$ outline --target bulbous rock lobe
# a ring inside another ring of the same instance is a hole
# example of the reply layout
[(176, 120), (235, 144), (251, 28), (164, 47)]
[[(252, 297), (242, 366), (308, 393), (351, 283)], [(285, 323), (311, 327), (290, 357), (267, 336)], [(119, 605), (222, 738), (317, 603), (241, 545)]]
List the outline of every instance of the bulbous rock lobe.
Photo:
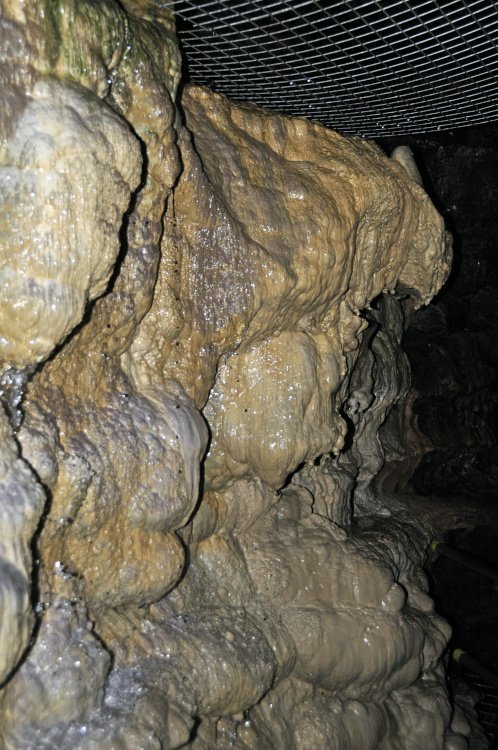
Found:
[[(155, 327), (157, 333), (148, 340), (157, 344), (159, 331), (163, 330), (163, 377), (178, 378), (199, 406), (203, 407), (214, 436), (206, 466), (206, 478), (218, 489), (235, 477), (257, 476), (277, 489), (300, 463), (341, 448), (346, 427), (340, 414), (345, 378), (352, 365), (366, 323), (358, 316), (381, 292), (411, 294), (418, 304), (428, 303), (448, 274), (451, 252), (442, 221), (422, 189), (401, 164), (384, 156), (376, 146), (357, 138), (345, 139), (317, 124), (289, 118), (237, 104), (207, 90), (188, 85), (181, 100), (191, 138), (184, 132), (179, 139), (185, 169), (175, 190), (172, 243), (167, 244), (168, 275), (158, 275), (157, 301), (177, 300), (179, 310), (167, 320), (154, 303), (142, 331)], [(142, 351), (141, 369), (145, 370), (155, 362), (152, 353)]]
[(2, 300), (0, 308), (0, 359), (18, 368), (44, 360), (82, 318), (88, 301), (104, 293), (120, 248), (119, 231), (131, 194), (140, 180), (141, 158), (138, 143), (124, 122), (105, 104), (79, 87), (61, 83), (54, 79), (46, 79), (35, 84), (30, 100), (4, 153), (4, 163), (0, 170), (2, 189), (2, 228), (0, 250)]

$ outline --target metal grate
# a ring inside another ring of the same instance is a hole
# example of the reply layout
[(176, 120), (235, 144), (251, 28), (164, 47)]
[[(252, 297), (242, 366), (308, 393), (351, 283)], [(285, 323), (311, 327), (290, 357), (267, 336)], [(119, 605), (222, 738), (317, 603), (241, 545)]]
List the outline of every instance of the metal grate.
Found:
[(308, 117), (340, 131), (374, 137), (426, 132), (498, 120), (498, 3), (494, 0), (385, 0), (360, 0), (347, 2), (334, 0), (256, 0), (249, 2), (222, 0), (198, 2), (186, 0), (169, 1), (161, 4), (175, 9), (179, 37), (188, 70), (188, 80), (208, 86), (236, 100), (248, 101), (290, 115)]

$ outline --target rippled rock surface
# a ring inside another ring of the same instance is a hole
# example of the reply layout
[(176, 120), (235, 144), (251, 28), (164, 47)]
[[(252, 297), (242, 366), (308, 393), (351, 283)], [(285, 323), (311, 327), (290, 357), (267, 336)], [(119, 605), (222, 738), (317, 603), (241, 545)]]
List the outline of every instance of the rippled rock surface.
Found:
[(443, 223), (420, 185), (407, 152), (387, 159), (377, 147), (360, 139), (346, 139), (319, 125), (235, 104), (207, 90), (187, 86), (178, 102), (179, 62), (172, 17), (153, 2), (3, 2), (1, 19), (5, 107), (1, 110), (0, 356), (2, 370), (0, 596), (0, 723), (4, 750), (135, 748), (357, 748), (464, 748), (465, 739), (451, 730), (452, 715), (440, 659), (450, 631), (434, 611), (420, 567), (428, 540), (422, 526), (389, 515), (383, 503), (381, 469), (410, 465), (409, 368), (399, 343), (411, 308), (428, 303), (447, 277), (451, 254)]

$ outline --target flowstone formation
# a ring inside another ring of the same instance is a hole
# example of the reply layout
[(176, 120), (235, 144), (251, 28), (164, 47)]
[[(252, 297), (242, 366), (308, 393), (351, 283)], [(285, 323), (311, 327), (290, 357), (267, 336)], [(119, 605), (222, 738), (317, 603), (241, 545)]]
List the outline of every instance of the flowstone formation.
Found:
[(235, 104), (209, 91), (190, 86), (177, 101), (180, 64), (171, 16), (153, 2), (3, 1), (1, 20), (5, 106), (1, 109), (1, 338), (3, 412), (1, 421), (0, 746), (6, 750), (64, 748), (73, 750), (191, 748), (378, 750), (467, 747), (464, 737), (456, 732), (440, 659), (450, 631), (434, 610), (420, 566), (428, 538), (417, 524), (388, 515), (377, 478), (382, 467), (409, 465), (408, 414), (409, 367), (400, 347), (405, 318), (413, 306), (427, 304), (449, 273), (450, 251), (443, 224), (420, 185), (407, 151), (387, 159), (376, 146), (360, 139), (346, 139), (322, 126)]

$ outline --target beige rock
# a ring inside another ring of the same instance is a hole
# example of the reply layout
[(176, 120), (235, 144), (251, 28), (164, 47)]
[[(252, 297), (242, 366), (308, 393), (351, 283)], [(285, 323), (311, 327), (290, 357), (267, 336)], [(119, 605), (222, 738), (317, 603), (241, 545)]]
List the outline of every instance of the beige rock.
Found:
[(394, 562), (392, 543), (388, 536), (384, 553), (347, 537), (322, 517), (312, 513), (300, 520), (265, 518), (241, 538), (245, 559), (257, 592), (268, 607), (275, 607), (296, 645), (297, 660), (294, 674), (345, 698), (384, 699), (394, 688), (405, 687), (414, 682), (423, 670), (432, 668), (446, 645), (450, 630), (440, 630), (440, 621), (413, 609), (410, 594), (413, 584), (406, 581), (400, 582), (400, 570)]
[(13, 136), (6, 145), (0, 174), (2, 199), (2, 243), (0, 249), (1, 274), (0, 355), (3, 362), (18, 367), (34, 364), (46, 358), (52, 351), (82, 319), (87, 302), (104, 292), (119, 252), (119, 229), (133, 189), (137, 186), (140, 177), (141, 159), (138, 144), (124, 123), (104, 104), (80, 89), (49, 79), (37, 81)]
[[(408, 153), (389, 159), (375, 146), (358, 138), (346, 139), (320, 125), (237, 104), (201, 88), (186, 87), (179, 110), (175, 105), (180, 67), (171, 13), (150, 0), (26, 2), (3, 1), (0, 25), (4, 40), (6, 105), (0, 113), (2, 206), (0, 222), (0, 345), (3, 370), (0, 387), (8, 414), (0, 424), (0, 464), (4, 493), (0, 497), (0, 607), (1, 742), (9, 750), (191, 747), (288, 750), (349, 747), (356, 750), (458, 745), (439, 659), (450, 632), (434, 611), (420, 567), (427, 538), (426, 531), (387, 515), (351, 530), (352, 508), (384, 511), (384, 498), (372, 482), (385, 461), (405, 457), (380, 435), (394, 408), (408, 394), (409, 374), (400, 349), (404, 308), (429, 302), (447, 276), (451, 253), (442, 221), (422, 189)], [(45, 512), (34, 543), (40, 560), (36, 590), (30, 590), (30, 546), (46, 496)], [(33, 624), (29, 596), (36, 593), (38, 621), (34, 640), (21, 665)], [(347, 443), (345, 413), (358, 429)]]
[[(382, 292), (410, 291), (420, 303), (427, 303), (448, 274), (450, 251), (440, 218), (421, 189), (400, 164), (386, 159), (373, 145), (358, 139), (348, 141), (316, 124), (289, 119), (234, 104), (203, 89), (188, 86), (182, 101), (193, 142), (184, 134), (180, 140), (185, 170), (175, 191), (172, 236), (167, 245), (169, 277), (160, 273), (151, 310), (143, 324), (152, 352), (142, 351), (141, 372), (156, 367), (157, 345), (161, 346), (164, 376), (178, 379), (201, 407), (212, 388), (205, 413), (214, 435), (206, 469), (208, 478), (218, 488), (232, 477), (256, 475), (276, 488), (303, 461), (341, 448), (345, 426), (339, 414), (346, 372), (351, 369), (365, 323), (357, 314)], [(182, 301), (176, 312), (166, 313), (173, 299)]]
[[(302, 462), (323, 454), (340, 451), (346, 427), (340, 416), (335, 397), (341, 382), (341, 364), (331, 342), (325, 334), (313, 336), (303, 332), (285, 333), (250, 347), (245, 351), (228, 356), (218, 370), (217, 378), (204, 413), (209, 424), (216, 427), (206, 463), (206, 477), (216, 486), (221, 486), (234, 477), (254, 474), (276, 490), (281, 487), (290, 473)], [(331, 410), (337, 419), (331, 419)]]

